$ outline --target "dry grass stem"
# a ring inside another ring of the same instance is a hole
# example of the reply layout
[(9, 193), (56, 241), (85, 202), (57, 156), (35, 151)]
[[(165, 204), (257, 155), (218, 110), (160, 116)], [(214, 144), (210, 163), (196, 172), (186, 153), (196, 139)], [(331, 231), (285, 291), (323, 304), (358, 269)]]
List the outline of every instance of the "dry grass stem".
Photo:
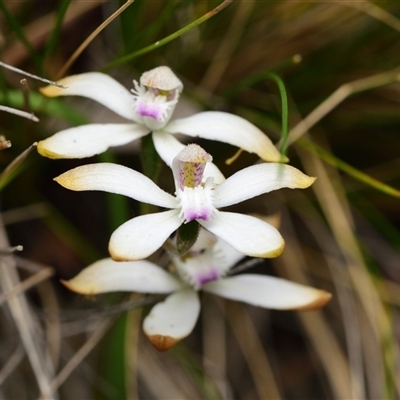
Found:
[[(330, 325), (320, 311), (297, 313), (302, 323), (311, 344), (315, 350), (323, 366), (323, 369), (331, 385), (331, 389), (336, 399), (359, 399), (363, 390), (358, 380), (354, 375), (341, 348), (339, 341), (335, 336)], [(305, 261), (300, 246), (295, 241), (291, 240), (281, 257), (274, 262), (278, 265), (277, 269), (284, 277), (303, 284), (310, 284), (303, 271), (306, 267)]]
[(226, 302), (225, 313), (227, 320), (231, 326), (240, 347), (243, 355), (246, 360), (251, 373), (260, 399), (282, 399), (281, 395), (277, 385), (275, 379), (271, 366), (266, 355), (259, 337), (254, 326), (253, 322), (242, 304)]
[(370, 1), (364, 0), (360, 0), (356, 1), (344, 2), (342, 4), (346, 6), (352, 7), (361, 11), (380, 21), (385, 24), (400, 32), (400, 20), (392, 14), (375, 4)]
[(390, 336), (391, 328), (391, 323), (378, 292), (365, 264), (357, 239), (354, 234), (354, 226), (347, 201), (343, 195), (344, 191), (340, 184), (338, 176), (332, 181), (335, 176), (333, 169), (329, 176), (320, 159), (308, 156), (302, 159), (309, 174), (317, 173), (319, 178), (313, 189), (320, 203), (336, 241), (340, 248), (347, 265), (347, 269), (354, 289), (362, 306), (368, 320), (371, 333), (369, 341), (370, 351), (375, 350), (375, 365), (374, 372), (369, 375), (368, 382), (375, 382), (375, 387), (371, 389), (374, 396), (382, 396), (381, 385), (378, 379), (386, 359), (385, 354), (380, 352), (384, 337)]
[[(55, 82), (27, 72), (23, 70), (12, 66), (0, 61), (0, 66), (1, 66), (12, 71), (26, 76), (32, 79), (38, 80), (44, 83), (45, 83), (59, 87), (64, 88), (64, 86), (59, 84)], [(39, 120), (35, 117), (36, 118), (36, 122)]]
[[(39, 324), (28, 304), (22, 292), (19, 296), (13, 296), (7, 300), (10, 311), (14, 322), (17, 328), (26, 353), (31, 365), (42, 396), (50, 400), (54, 398), (50, 391), (50, 383), (53, 373), (53, 369), (49, 362), (46, 350), (40, 337), (41, 331)], [(3, 292), (7, 293), (11, 291), (20, 283), (16, 268), (15, 262), (11, 256), (6, 257), (4, 256), (0, 258), (0, 281)], [(0, 247), (5, 247), (9, 245), (3, 225), (0, 228)]]
[(297, 140), (329, 113), (347, 98), (352, 95), (364, 91), (369, 90), (400, 81), (400, 68), (396, 68), (384, 73), (380, 73), (369, 77), (353, 81), (342, 85), (317, 107), (306, 117), (292, 128), (289, 133), (288, 140), (289, 145)]
[(0, 294), (0, 305), (5, 301), (35, 286), (41, 282), (48, 279), (54, 275), (54, 269), (50, 268), (46, 268), (32, 276), (24, 281), (17, 284), (10, 290), (6, 292)]
[[(35, 122), (39, 122), (39, 120), (34, 114), (20, 110), (14, 108), (1, 105), (0, 106), (0, 111), (2, 111), (10, 113), (27, 119), (31, 120)], [(11, 147), (9, 146), (8, 146), (6, 147)]]
[[(58, 389), (73, 372), (82, 362), (85, 358), (95, 347), (102, 338), (107, 331), (112, 325), (115, 319), (105, 319), (97, 324), (95, 328), (94, 327), (94, 332), (80, 348), (75, 352), (73, 356), (57, 375), (51, 383), (50, 388), (50, 392), (53, 396)], [(41, 399), (45, 400), (45, 398)]]
[(95, 31), (90, 34), (86, 40), (80, 45), (66, 62), (61, 69), (58, 74), (58, 79), (62, 78), (66, 73), (70, 67), (75, 61), (79, 56), (100, 32), (105, 28), (116, 18), (128, 7), (133, 4), (134, 0), (127, 0), (125, 4), (124, 4), (116, 11), (95, 29)]
[(226, 329), (226, 322), (224, 314), (221, 310), (225, 306), (220, 302), (217, 304), (214, 296), (210, 296), (204, 293), (202, 300), (202, 331), (203, 353), (203, 365), (205, 373), (210, 377), (218, 389), (223, 399), (229, 399), (233, 397), (232, 390), (228, 384), (227, 373), (227, 366)]
[(242, 35), (254, 6), (253, 2), (242, 1), (237, 3), (238, 7), (229, 27), (227, 33), (216, 50), (213, 58), (199, 85), (203, 90), (207, 90), (213, 92), (221, 79), (225, 71), (228, 67), (231, 61), (232, 55), (239, 43)]
[(198, 392), (193, 384), (184, 370), (177, 365), (176, 361), (171, 361), (171, 356), (167, 353), (159, 353), (155, 352), (146, 339), (142, 337), (138, 349), (139, 353), (138, 358), (141, 361), (137, 367), (140, 379), (143, 383), (146, 389), (145, 393), (148, 393), (148, 397), (153, 397), (157, 399), (165, 398), (176, 399), (198, 398)]
[(22, 345), (18, 345), (18, 346), (13, 352), (6, 362), (2, 367), (0, 371), (0, 387), (4, 381), (12, 374), (21, 362), (23, 359), (25, 355), (25, 353), (24, 349)]

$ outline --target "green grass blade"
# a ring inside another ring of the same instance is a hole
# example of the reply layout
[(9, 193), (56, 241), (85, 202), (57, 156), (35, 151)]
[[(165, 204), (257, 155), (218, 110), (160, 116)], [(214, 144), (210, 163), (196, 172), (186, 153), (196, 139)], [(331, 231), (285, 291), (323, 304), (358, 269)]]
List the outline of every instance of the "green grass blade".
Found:
[(297, 142), (302, 148), (319, 157), (324, 161), (340, 170), (355, 179), (377, 190), (394, 197), (400, 198), (400, 190), (394, 188), (362, 172), (336, 157), (332, 154), (318, 145), (305, 138), (301, 138)]
[(120, 58), (108, 64), (100, 70), (105, 71), (120, 65), (125, 64), (135, 58), (141, 55), (145, 54), (163, 46), (168, 43), (177, 38), (197, 26), (201, 24), (218, 13), (222, 10), (232, 2), (232, 0), (226, 0), (215, 8), (201, 17), (189, 24), (170, 35), (148, 46), (137, 51)]

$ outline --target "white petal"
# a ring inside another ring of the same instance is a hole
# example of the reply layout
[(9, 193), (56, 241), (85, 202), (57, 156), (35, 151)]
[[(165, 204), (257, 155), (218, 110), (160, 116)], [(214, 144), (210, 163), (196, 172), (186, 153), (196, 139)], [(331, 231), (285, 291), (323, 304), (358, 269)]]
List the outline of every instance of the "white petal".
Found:
[(91, 72), (65, 77), (57, 82), (68, 88), (64, 89), (51, 85), (40, 89), (43, 94), (49, 97), (76, 95), (92, 99), (102, 104), (119, 115), (130, 120), (137, 122), (133, 109), (133, 98), (131, 93), (123, 86), (109, 75), (97, 72)]
[(43, 156), (54, 159), (65, 158), (79, 158), (90, 157), (105, 151), (110, 147), (123, 145), (144, 136), (149, 133), (148, 128), (137, 124), (90, 124), (64, 130), (57, 133), (47, 139), (39, 142), (37, 148), (39, 153)]
[(307, 176), (297, 169), (289, 165), (274, 163), (263, 163), (248, 167), (239, 171), (227, 179), (220, 185), (214, 189), (214, 206), (218, 208), (232, 205), (265, 193), (282, 188), (307, 188), (314, 182), (316, 178)]
[(151, 180), (142, 174), (136, 171), (121, 165), (109, 163), (99, 163), (95, 164), (90, 164), (78, 167), (68, 171), (53, 179), (67, 189), (78, 191), (97, 190), (124, 195), (132, 198), (136, 200), (166, 208), (174, 208), (178, 205), (176, 198), (161, 189)]
[(276, 228), (256, 218), (241, 214), (228, 212), (216, 212), (210, 221), (197, 220), (201, 225), (213, 233), (221, 238), (239, 252), (249, 256), (267, 258), (276, 257), (282, 253), (284, 246), (284, 242), (282, 237)]
[(139, 260), (147, 257), (160, 248), (173, 231), (174, 231), (180, 226), (182, 222), (178, 216), (179, 212), (177, 209), (163, 212), (144, 215), (129, 220), (114, 231), (110, 239), (109, 246), (109, 251), (112, 258), (118, 261), (124, 261)]
[(251, 153), (254, 153), (264, 160), (273, 162), (286, 161), (286, 158), (281, 156), (279, 152), (268, 137), (258, 128), (246, 120), (238, 116), (223, 112), (210, 111), (206, 112), (202, 112), (186, 118), (178, 119), (171, 121), (166, 128), (167, 131), (174, 134), (179, 133), (194, 137), (198, 137), (225, 142), (243, 149)]
[(225, 181), (225, 177), (224, 176), (217, 166), (213, 163), (212, 162), (208, 162), (205, 167), (205, 169), (203, 173), (203, 181), (205, 181), (210, 177), (214, 178), (213, 179), (213, 183), (214, 185), (218, 185)]
[(232, 268), (236, 263), (245, 257), (246, 255), (236, 250), (230, 245), (219, 237), (214, 247), (213, 252), (221, 257), (223, 266), (225, 270)]
[(286, 310), (292, 309), (311, 310), (317, 309), (325, 305), (331, 298), (331, 294), (325, 291), (306, 286), (275, 277), (252, 274), (244, 274), (208, 283), (203, 286), (202, 290), (216, 294), (225, 298), (244, 302), (252, 305), (266, 308)]
[(89, 295), (93, 295), (101, 293), (119, 291), (127, 291), (145, 293), (170, 293), (183, 287), (182, 282), (158, 266), (148, 261), (116, 262), (110, 258), (106, 258), (96, 262), (84, 269), (76, 276), (72, 279), (68, 281), (62, 281), (69, 289), (78, 293)]
[[(153, 132), (153, 141), (156, 149), (158, 153), (163, 160), (168, 166), (172, 168), (173, 160), (186, 146), (180, 142), (172, 135), (166, 132), (162, 131)], [(212, 176), (214, 184), (218, 184), (224, 181), (225, 177), (214, 163), (208, 162), (206, 165), (203, 175), (203, 181)], [(168, 130), (168, 124), (166, 128)]]
[(161, 351), (167, 350), (191, 333), (197, 321), (200, 310), (200, 304), (197, 292), (190, 288), (177, 292), (167, 297), (166, 301), (156, 304), (143, 322), (143, 328), (146, 335), (154, 346)]
[(163, 131), (157, 131), (152, 134), (154, 145), (158, 154), (167, 165), (172, 168), (172, 164), (173, 160), (186, 146), (180, 142), (172, 135)]

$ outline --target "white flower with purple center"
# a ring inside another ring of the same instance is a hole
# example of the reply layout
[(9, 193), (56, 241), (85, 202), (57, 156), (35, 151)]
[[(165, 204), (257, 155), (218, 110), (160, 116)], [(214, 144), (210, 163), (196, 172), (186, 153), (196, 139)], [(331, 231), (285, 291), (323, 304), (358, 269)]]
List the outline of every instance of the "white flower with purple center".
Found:
[(128, 124), (89, 124), (61, 131), (38, 143), (38, 150), (41, 155), (51, 158), (80, 158), (89, 157), (104, 152), (110, 147), (123, 145), (147, 135), (151, 132), (156, 149), (162, 159), (170, 166), (172, 161), (169, 155), (178, 153), (184, 146), (173, 136), (180, 133), (190, 136), (225, 142), (256, 154), (263, 160), (275, 162), (286, 161), (266, 135), (254, 125), (242, 118), (229, 113), (212, 111), (202, 112), (186, 118), (170, 120), (183, 88), (182, 83), (168, 67), (162, 66), (143, 73), (139, 83), (134, 80), (134, 89), (130, 92), (118, 82), (106, 74), (95, 72), (69, 76), (58, 81), (67, 89), (51, 86), (40, 89), (42, 93), (50, 97), (77, 95), (92, 99), (102, 104), (121, 116), (133, 122)]
[(81, 166), (67, 172), (54, 179), (61, 185), (74, 191), (97, 190), (125, 195), (139, 201), (170, 209), (166, 211), (139, 216), (128, 221), (115, 230), (110, 239), (109, 250), (112, 258), (118, 261), (140, 260), (147, 257), (160, 248), (173, 232), (183, 224), (194, 220), (209, 231), (223, 239), (237, 251), (246, 255), (258, 257), (276, 257), (283, 251), (284, 241), (277, 229), (265, 222), (253, 217), (237, 213), (220, 211), (219, 208), (229, 206), (271, 191), (283, 188), (305, 188), (311, 185), (315, 179), (288, 165), (276, 163), (266, 163), (254, 165), (241, 170), (219, 184), (215, 184), (212, 177), (206, 167), (213, 158), (198, 145), (192, 144), (187, 146), (173, 159), (172, 166), (176, 189), (175, 197), (161, 189), (152, 181), (141, 173), (120, 165), (107, 163), (92, 164)]
[(241, 301), (252, 305), (271, 309), (288, 310), (313, 310), (324, 306), (331, 298), (330, 293), (275, 277), (255, 274), (243, 274), (226, 277), (226, 273), (244, 256), (235, 250), (222, 240), (216, 238), (206, 230), (201, 230), (198, 240), (189, 253), (184, 256), (171, 256), (171, 268), (175, 272), (171, 273), (146, 260), (139, 261), (117, 262), (109, 258), (101, 260), (86, 268), (72, 280), (62, 282), (71, 290), (86, 295), (94, 295), (107, 292), (120, 291), (160, 294), (168, 294), (167, 298), (154, 306), (143, 322), (143, 329), (152, 344), (160, 351), (165, 351), (190, 334), (194, 328), (200, 312), (199, 290), (217, 295), (227, 299)]

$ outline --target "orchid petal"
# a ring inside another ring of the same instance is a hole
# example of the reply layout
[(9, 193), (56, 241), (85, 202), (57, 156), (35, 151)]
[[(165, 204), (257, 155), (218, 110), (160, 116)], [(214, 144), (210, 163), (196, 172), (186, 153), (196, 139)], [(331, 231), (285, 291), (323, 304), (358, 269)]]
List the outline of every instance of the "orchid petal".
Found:
[(242, 253), (236, 250), (230, 245), (226, 242), (220, 238), (218, 238), (216, 244), (214, 245), (213, 252), (217, 255), (221, 255), (222, 262), (221, 268), (227, 270), (231, 268), (238, 262), (246, 256)]
[(331, 294), (323, 290), (319, 290), (311, 287), (288, 281), (284, 279), (275, 277), (252, 274), (244, 274), (208, 283), (203, 286), (202, 290), (233, 300), (240, 301), (256, 306), (267, 308), (285, 310), (314, 310), (322, 307), (332, 298)]
[(205, 169), (203, 173), (203, 181), (207, 181), (206, 180), (211, 177), (213, 178), (213, 185), (218, 185), (225, 181), (225, 177), (224, 176), (217, 166), (212, 162), (208, 162), (205, 167)]
[(152, 136), (155, 148), (157, 152), (164, 162), (171, 168), (172, 168), (173, 159), (183, 150), (186, 146), (180, 142), (172, 135), (162, 131), (153, 132)]
[(50, 85), (40, 89), (43, 94), (49, 97), (76, 95), (85, 97), (96, 101), (113, 111), (124, 118), (138, 122), (133, 110), (133, 96), (127, 89), (114, 79), (108, 75), (97, 72), (91, 72), (65, 77), (57, 82), (67, 88), (61, 88), (56, 86)]
[(96, 262), (84, 269), (76, 276), (72, 279), (68, 281), (62, 281), (64, 285), (71, 290), (81, 294), (92, 295), (109, 292), (120, 291), (125, 291), (145, 293), (170, 293), (182, 288), (183, 286), (182, 282), (166, 271), (151, 262), (147, 261), (116, 262), (110, 258), (106, 258)]
[(265, 193), (282, 188), (307, 188), (314, 182), (316, 178), (307, 176), (297, 169), (289, 165), (274, 163), (262, 163), (245, 168), (235, 173), (214, 189), (214, 206), (218, 208), (232, 205)]
[(209, 221), (197, 220), (202, 226), (218, 236), (239, 252), (249, 256), (266, 258), (277, 257), (282, 253), (284, 246), (284, 241), (278, 230), (272, 226), (256, 218), (242, 214), (227, 212), (216, 212)]
[(109, 163), (98, 163), (77, 167), (62, 174), (55, 179), (59, 184), (68, 189), (78, 191), (97, 190), (124, 195), (132, 198), (136, 200), (166, 208), (174, 208), (178, 205), (176, 198), (161, 189), (151, 180), (142, 174), (136, 171), (121, 165)]
[(167, 350), (173, 346), (178, 342), (190, 334), (194, 328), (200, 311), (200, 303), (197, 292), (190, 288), (188, 288), (174, 293), (167, 297), (165, 301), (159, 303), (154, 306), (149, 314), (145, 319), (143, 323), (143, 329), (146, 335), (155, 348), (161, 351)]
[(143, 259), (147, 257), (160, 248), (169, 236), (173, 232), (181, 225), (182, 221), (178, 216), (180, 210), (170, 210), (164, 212), (149, 214), (136, 217), (128, 221), (116, 229), (111, 236), (109, 244), (109, 251), (112, 258), (117, 261), (127, 261)]
[(90, 124), (64, 130), (38, 143), (37, 150), (43, 156), (54, 159), (67, 158), (79, 158), (90, 157), (105, 151), (110, 147), (123, 145), (144, 136), (149, 133), (148, 128), (137, 124)]
[[(163, 160), (168, 166), (172, 168), (173, 160), (186, 146), (178, 141), (174, 136), (166, 132), (162, 131), (153, 132), (153, 141), (157, 152)], [(212, 177), (214, 184), (219, 184), (223, 182), (225, 178), (221, 172), (215, 164), (211, 162), (207, 162), (203, 175), (204, 182), (207, 178)]]
[(186, 118), (178, 119), (172, 121), (166, 126), (165, 130), (173, 134), (181, 133), (189, 136), (196, 137), (224, 142), (243, 149), (251, 153), (254, 153), (264, 160), (272, 162), (287, 161), (286, 157), (282, 156), (267, 136), (258, 128), (243, 118), (229, 113), (213, 111), (202, 112)]

